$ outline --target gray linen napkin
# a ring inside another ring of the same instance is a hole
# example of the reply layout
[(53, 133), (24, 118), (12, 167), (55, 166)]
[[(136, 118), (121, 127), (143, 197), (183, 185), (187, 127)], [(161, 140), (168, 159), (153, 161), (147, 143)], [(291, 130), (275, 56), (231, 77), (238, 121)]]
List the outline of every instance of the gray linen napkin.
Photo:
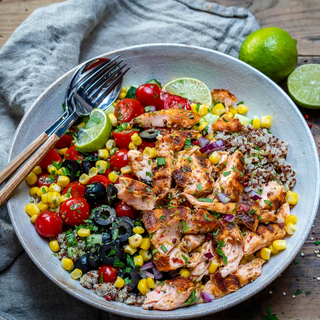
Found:
[[(39, 95), (56, 79), (81, 62), (95, 56), (115, 49), (133, 45), (149, 43), (180, 43), (206, 47), (236, 56), (242, 42), (247, 35), (259, 28), (258, 24), (253, 15), (245, 9), (233, 7), (226, 8), (217, 4), (196, 0), (93, 0), (70, 0), (65, 2), (36, 10), (15, 32), (4, 46), (0, 52), (0, 169), (6, 164), (9, 149), (15, 129), (25, 112)], [(11, 226), (5, 205), (0, 210), (0, 319), (11, 319), (10, 315), (20, 319), (106, 319), (119, 317), (105, 313), (84, 304), (68, 295), (48, 280), (35, 266), (23, 250), (17, 239)]]

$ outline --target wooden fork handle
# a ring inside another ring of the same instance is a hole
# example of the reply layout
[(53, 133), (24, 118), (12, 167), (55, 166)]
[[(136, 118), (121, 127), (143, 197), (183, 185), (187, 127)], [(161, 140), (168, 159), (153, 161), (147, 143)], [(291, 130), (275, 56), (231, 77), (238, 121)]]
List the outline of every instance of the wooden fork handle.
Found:
[(36, 139), (25, 149), (8, 164), (0, 173), (0, 185), (11, 177), (30, 156), (48, 139), (48, 135), (44, 132)]
[(4, 203), (11, 195), (14, 191), (23, 181), (32, 170), (35, 166), (45, 155), (55, 144), (59, 139), (59, 138), (56, 134), (52, 134), (47, 140), (37, 151), (23, 166), (7, 183), (0, 191), (0, 208)]

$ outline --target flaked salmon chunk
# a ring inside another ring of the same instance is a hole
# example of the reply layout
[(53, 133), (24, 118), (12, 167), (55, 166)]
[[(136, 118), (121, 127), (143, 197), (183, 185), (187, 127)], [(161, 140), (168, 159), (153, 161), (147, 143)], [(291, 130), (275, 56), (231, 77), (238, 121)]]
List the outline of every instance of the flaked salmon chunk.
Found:
[(237, 101), (237, 98), (231, 93), (227, 90), (223, 89), (214, 89), (211, 93), (213, 100), (216, 103), (220, 102), (224, 104), (226, 108), (226, 112), (228, 112), (231, 105)]
[(285, 203), (286, 195), (286, 193), (283, 187), (275, 181), (269, 181), (265, 186), (261, 194), (262, 199), (259, 201), (260, 203), (261, 208), (268, 210), (277, 210), (281, 205)]
[(127, 155), (128, 155), (128, 163), (132, 170), (133, 175), (137, 177), (138, 179), (143, 181), (150, 182), (152, 181), (152, 163), (151, 159), (150, 159), (140, 151), (136, 150), (130, 150)]

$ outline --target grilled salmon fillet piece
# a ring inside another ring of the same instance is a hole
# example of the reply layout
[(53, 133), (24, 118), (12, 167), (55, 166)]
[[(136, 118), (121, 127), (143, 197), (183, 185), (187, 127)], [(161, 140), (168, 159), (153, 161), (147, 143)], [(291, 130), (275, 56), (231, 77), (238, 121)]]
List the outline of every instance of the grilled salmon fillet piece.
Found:
[(197, 290), (193, 282), (183, 277), (178, 277), (171, 280), (166, 280), (161, 284), (156, 287), (153, 291), (147, 293), (146, 298), (143, 305), (143, 308), (149, 310), (172, 310), (183, 306), (187, 301), (191, 295), (193, 290)]
[(259, 250), (272, 244), (274, 240), (282, 239), (286, 236), (285, 225), (282, 223), (270, 223), (267, 225), (260, 224), (255, 232), (247, 230), (244, 239), (244, 247), (243, 251), (245, 256), (249, 255)]
[(187, 252), (191, 252), (192, 251), (204, 243), (206, 236), (207, 235), (201, 234), (197, 235), (185, 235), (183, 239), (182, 238), (182, 243), (184, 248)]
[(286, 219), (290, 214), (290, 208), (289, 203), (283, 203), (280, 208), (277, 211), (277, 215), (276, 213), (277, 219), (277, 223), (284, 223)]
[(140, 180), (150, 182), (152, 181), (152, 163), (151, 159), (150, 159), (140, 151), (136, 150), (130, 150), (127, 155), (128, 155), (128, 163), (132, 170), (132, 174), (138, 178)]
[(235, 151), (230, 157), (227, 164), (226, 168), (221, 172), (219, 177), (217, 181), (217, 187), (218, 191), (226, 194), (230, 197), (231, 201), (239, 201), (239, 195), (243, 192), (244, 174), (243, 175), (244, 167), (244, 155), (239, 151)]
[(255, 259), (248, 263), (240, 266), (236, 271), (228, 275), (227, 277), (222, 277), (221, 272), (217, 272), (210, 276), (210, 280), (205, 284), (203, 291), (214, 295), (216, 299), (224, 296), (228, 294), (239, 290), (239, 289), (255, 280), (261, 275), (262, 271), (262, 266), (265, 261), (259, 258)]
[(237, 118), (232, 118), (225, 114), (220, 118), (213, 124), (212, 123), (212, 128), (213, 130), (231, 132), (237, 132), (242, 130), (243, 128), (243, 126)]
[(156, 198), (154, 190), (147, 185), (143, 183), (133, 179), (124, 177), (119, 177), (119, 183), (114, 185), (118, 191), (118, 198), (120, 199), (137, 210), (152, 210), (154, 207)]
[(282, 186), (275, 181), (269, 181), (265, 186), (261, 194), (262, 199), (259, 201), (260, 203), (261, 208), (268, 210), (277, 210), (281, 205), (285, 203), (286, 195), (286, 193)]
[(199, 122), (201, 116), (196, 113), (187, 110), (173, 109), (164, 109), (162, 110), (156, 111), (143, 114), (133, 119), (131, 122), (134, 125), (138, 125), (141, 127), (162, 127), (175, 128), (179, 129), (181, 128), (186, 129), (190, 128)]
[(237, 101), (237, 98), (227, 90), (223, 89), (214, 89), (211, 93), (212, 98), (215, 103), (217, 103), (218, 101), (223, 102), (227, 110), (226, 112), (228, 112), (231, 105)]

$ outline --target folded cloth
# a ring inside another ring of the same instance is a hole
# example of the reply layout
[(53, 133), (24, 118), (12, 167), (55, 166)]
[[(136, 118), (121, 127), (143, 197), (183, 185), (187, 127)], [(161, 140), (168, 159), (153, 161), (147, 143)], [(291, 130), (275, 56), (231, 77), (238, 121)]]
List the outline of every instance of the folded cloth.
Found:
[[(259, 28), (258, 24), (253, 15), (245, 9), (234, 7), (224, 7), (217, 4), (198, 0), (93, 0), (70, 0), (35, 10), (26, 21), (21, 24), (0, 51), (0, 169), (6, 164), (9, 149), (15, 129), (25, 112), (39, 95), (56, 79), (81, 62), (100, 54), (116, 49), (133, 45), (149, 43), (180, 43), (205, 47), (236, 56), (242, 42), (247, 35)], [(0, 212), (0, 306), (0, 319), (29, 319), (115, 319), (119, 317), (105, 313), (86, 305), (66, 294), (62, 290), (46, 279), (25, 254), (14, 233), (8, 217), (6, 207), (1, 207)]]

